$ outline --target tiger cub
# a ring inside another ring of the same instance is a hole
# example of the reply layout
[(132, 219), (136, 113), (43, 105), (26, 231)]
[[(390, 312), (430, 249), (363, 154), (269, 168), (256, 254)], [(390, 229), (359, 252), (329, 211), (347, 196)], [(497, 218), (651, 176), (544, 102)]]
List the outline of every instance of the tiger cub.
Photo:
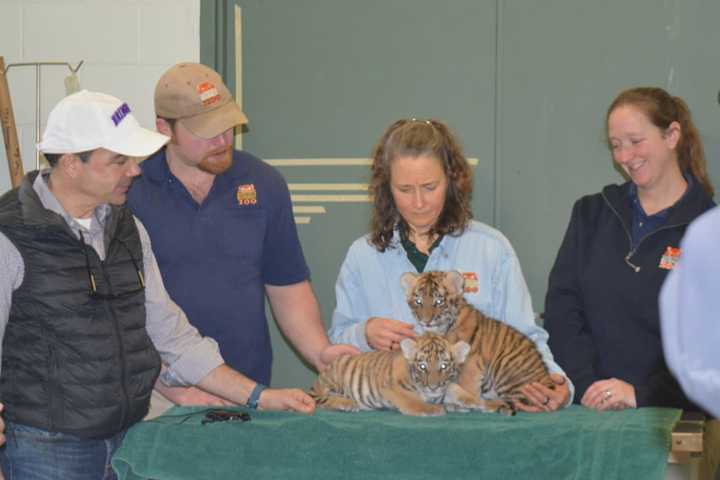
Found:
[(380, 409), (395, 409), (406, 415), (421, 416), (437, 416), (446, 414), (442, 404), (448, 386), (457, 379), (460, 364), (464, 362), (470, 348), (466, 342), (458, 342), (453, 345), (441, 335), (425, 334), (414, 340), (405, 338), (400, 344), (401, 351), (373, 351), (351, 356), (343, 356), (336, 359), (319, 376), (308, 394), (316, 400), (318, 408), (333, 410), (354, 411)]
[(418, 275), (408, 272), (401, 277), (401, 283), (406, 293), (408, 304), (419, 324), (424, 330), (446, 335), (449, 342), (466, 341), (470, 346), (470, 354), (461, 369), (457, 385), (448, 391), (445, 401), (447, 410), (464, 410), (473, 409), (510, 415), (515, 413), (513, 402), (519, 401), (528, 404), (527, 398), (521, 393), (520, 388), (527, 383), (538, 382), (550, 388), (556, 387), (538, 350), (532, 341), (516, 329), (502, 322), (488, 317), (467, 302), (463, 296), (464, 278), (458, 271), (445, 272), (431, 271)]

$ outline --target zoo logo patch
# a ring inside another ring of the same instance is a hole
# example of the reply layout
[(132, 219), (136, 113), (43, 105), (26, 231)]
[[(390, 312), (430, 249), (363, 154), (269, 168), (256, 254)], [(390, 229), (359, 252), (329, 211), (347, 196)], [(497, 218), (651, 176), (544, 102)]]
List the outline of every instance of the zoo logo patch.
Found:
[(464, 272), (462, 273), (464, 280), (464, 293), (478, 293), (478, 278), (476, 273), (472, 272)]
[(257, 202), (257, 197), (255, 188), (254, 184), (244, 184), (238, 186), (236, 194), (237, 201), (240, 206), (249, 205), (255, 205)]
[(665, 251), (660, 260), (659, 268), (668, 270), (672, 270), (677, 263), (680, 257), (681, 252), (680, 248), (674, 248), (668, 245)]

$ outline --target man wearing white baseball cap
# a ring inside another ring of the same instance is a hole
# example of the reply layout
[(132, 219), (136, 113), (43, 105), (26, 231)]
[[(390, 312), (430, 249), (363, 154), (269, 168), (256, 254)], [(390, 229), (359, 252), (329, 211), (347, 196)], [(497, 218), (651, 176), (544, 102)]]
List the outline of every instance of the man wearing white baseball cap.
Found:
[[(132, 178), (141, 173), (133, 157), (149, 155), (167, 143), (168, 137), (141, 127), (124, 101), (101, 93), (82, 91), (62, 99), (50, 113), (44, 137), (38, 147), (46, 156), (51, 168), (28, 173), (19, 187), (0, 197), (0, 341), (2, 347), (0, 369), (0, 400), (4, 405), (7, 443), (0, 453), (3, 473), (11, 478), (36, 479), (101, 479), (116, 478), (108, 463), (128, 428), (146, 415), (152, 388), (160, 371), (161, 358), (167, 366), (162, 381), (177, 386), (195, 385), (229, 402), (246, 404), (255, 383), (225, 365), (214, 340), (200, 335), (165, 291), (145, 228), (123, 205)], [(268, 390), (263, 397), (262, 408), (314, 412), (314, 403), (302, 390)]]

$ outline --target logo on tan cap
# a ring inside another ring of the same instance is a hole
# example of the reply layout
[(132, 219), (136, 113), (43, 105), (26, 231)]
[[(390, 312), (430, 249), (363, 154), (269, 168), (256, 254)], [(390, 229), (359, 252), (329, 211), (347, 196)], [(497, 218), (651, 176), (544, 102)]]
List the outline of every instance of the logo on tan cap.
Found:
[(197, 89), (202, 105), (206, 107), (211, 105), (221, 100), (220, 94), (214, 84), (210, 82), (205, 82), (198, 84)]

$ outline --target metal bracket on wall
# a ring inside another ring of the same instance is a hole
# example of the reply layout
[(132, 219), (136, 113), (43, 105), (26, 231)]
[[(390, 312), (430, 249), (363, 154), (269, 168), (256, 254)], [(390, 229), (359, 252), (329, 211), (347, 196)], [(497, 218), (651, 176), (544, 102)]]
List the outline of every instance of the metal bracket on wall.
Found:
[[(35, 66), (36, 72), (36, 102), (35, 125), (35, 143), (40, 143), (41, 109), (41, 70), (43, 66), (65, 66), (70, 70), (71, 74), (72, 82), (66, 81), (66, 93), (69, 94), (78, 89), (79, 85), (77, 81), (76, 73), (81, 67), (85, 60), (81, 60), (74, 68), (69, 62), (24, 62), (8, 64), (3, 73), (6, 74), (11, 68), (29, 66)], [(36, 150), (36, 169), (40, 169), (40, 152)]]

